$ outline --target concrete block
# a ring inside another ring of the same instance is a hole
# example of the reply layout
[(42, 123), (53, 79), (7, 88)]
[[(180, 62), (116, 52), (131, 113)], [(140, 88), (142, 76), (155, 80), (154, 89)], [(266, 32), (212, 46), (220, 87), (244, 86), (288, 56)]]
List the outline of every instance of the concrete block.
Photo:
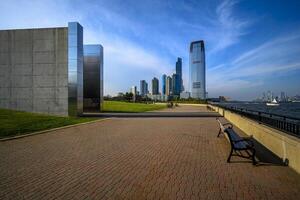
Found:
[(49, 51), (47, 52), (35, 52), (33, 55), (33, 61), (35, 64), (42, 63), (47, 64), (51, 63), (55, 63), (55, 53), (53, 51)]
[[(1, 42), (8, 41), (9, 37), (9, 31), (0, 31), (0, 40)], [(0, 43), (1, 45), (3, 44), (1, 43)]]
[(33, 76), (33, 83), (34, 87), (55, 87), (56, 85), (56, 76), (48, 75), (44, 75), (40, 76)]
[(8, 53), (0, 52), (0, 65), (8, 65), (10, 62), (10, 54)]
[(63, 87), (56, 88), (56, 92), (59, 98), (62, 99), (66, 99), (67, 101), (68, 97), (68, 86), (66, 85), (67, 86)]
[(18, 30), (13, 30), (12, 33), (14, 36), (14, 40), (15, 42), (26, 41), (30, 41), (32, 40), (33, 32), (32, 34), (32, 29), (22, 29)]
[(32, 64), (15, 64), (17, 65), (13, 65), (12, 68), (12, 74), (15, 75), (32, 75), (32, 72), (33, 68)]
[(13, 52), (17, 53), (18, 52), (23, 52), (28, 53), (32, 52), (33, 48), (32, 41), (29, 37), (27, 40), (23, 40), (17, 41), (14, 42)]
[(42, 98), (44, 99), (34, 99), (34, 105), (33, 110), (36, 112), (38, 112), (52, 114), (66, 115), (67, 111), (67, 99), (48, 99)]
[(8, 39), (4, 38), (1, 38), (1, 30), (0, 33), (0, 53), (3, 52), (7, 52), (5, 53), (9, 52), (9, 43)]
[(21, 75), (23, 76), (12, 76), (11, 79), (11, 85), (12, 87), (21, 88), (25, 88), (32, 87), (33, 85), (33, 77), (31, 76), (27, 76)]
[(32, 99), (33, 89), (31, 88), (11, 88), (11, 99)]
[(1, 65), (0, 63), (0, 76), (9, 76), (11, 72), (10, 66), (8, 65)]
[(68, 63), (68, 53), (67, 49), (62, 49), (60, 47), (56, 54), (58, 64), (59, 63)]
[(33, 51), (36, 52), (51, 51), (55, 51), (55, 40), (34, 40), (33, 43)]
[(55, 92), (56, 91), (54, 87), (34, 87), (33, 90), (33, 95), (35, 99), (45, 99), (43, 98), (49, 99), (53, 99), (57, 98), (57, 96)]
[(67, 87), (68, 85), (68, 75), (58, 75), (57, 78), (57, 86), (60, 87)]
[(11, 87), (11, 80), (10, 76), (0, 76), (0, 87), (2, 88)]
[(15, 52), (17, 53), (13, 53), (11, 57), (11, 59), (12, 63), (17, 64), (32, 64), (33, 59), (31, 58), (33, 57), (31, 52)]
[(13, 109), (23, 111), (32, 112), (33, 104), (32, 99), (11, 99), (10, 102), (10, 108)]
[(56, 30), (57, 36), (59, 40), (61, 39), (62, 40), (67, 39), (68, 35), (68, 28), (66, 27), (62, 27), (64, 28), (57, 28)]
[(0, 87), (0, 99), (3, 99), (1, 100), (5, 99), (9, 99), (10, 97), (10, 88), (6, 87)]
[(59, 75), (68, 75), (68, 63), (67, 62), (65, 63), (60, 63), (59, 62), (58, 67), (57, 71)]
[(34, 64), (33, 67), (33, 74), (34, 76), (47, 75), (55, 75), (56, 73), (56, 69), (54, 68), (56, 68), (55, 64), (51, 64), (53, 63), (49, 64)]
[(44, 29), (34, 29), (33, 32), (33, 40), (54, 40), (55, 38), (55, 29), (46, 28)]

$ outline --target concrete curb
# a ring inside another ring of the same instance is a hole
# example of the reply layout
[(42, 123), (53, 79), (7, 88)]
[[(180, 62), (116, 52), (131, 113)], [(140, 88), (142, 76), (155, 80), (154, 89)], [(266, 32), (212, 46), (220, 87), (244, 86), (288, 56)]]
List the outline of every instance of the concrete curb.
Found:
[(10, 140), (18, 139), (31, 136), (38, 135), (44, 133), (60, 130), (74, 127), (78, 126), (83, 125), (94, 123), (107, 120), (112, 118), (103, 118), (105, 119), (100, 119), (88, 122), (86, 122), (70, 125), (65, 126), (61, 127), (59, 127), (51, 129), (44, 130), (35, 132), (22, 135), (19, 135), (11, 137), (4, 138), (0, 138), (0, 142), (4, 142)]
[(216, 112), (145, 112), (143, 113), (100, 113), (102, 114), (96, 113), (98, 114), (92, 113), (86, 113), (82, 116), (89, 117), (93, 117), (116, 118), (144, 118), (161, 117), (159, 118), (171, 117), (175, 118), (176, 117), (218, 117), (222, 116), (218, 113)]

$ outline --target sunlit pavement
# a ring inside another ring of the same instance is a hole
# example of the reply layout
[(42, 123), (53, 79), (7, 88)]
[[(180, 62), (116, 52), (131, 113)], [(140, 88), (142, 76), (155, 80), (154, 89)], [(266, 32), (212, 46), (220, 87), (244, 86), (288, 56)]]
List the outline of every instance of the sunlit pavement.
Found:
[(234, 158), (235, 163), (226, 163), (230, 146), (224, 137), (217, 138), (218, 128), (215, 118), (114, 118), (105, 121), (93, 123), (20, 139), (12, 140), (0, 143), (0, 199), (157, 199), (295, 199), (299, 199), (300, 193), (300, 175), (288, 167), (272, 165), (256, 166), (239, 158)]

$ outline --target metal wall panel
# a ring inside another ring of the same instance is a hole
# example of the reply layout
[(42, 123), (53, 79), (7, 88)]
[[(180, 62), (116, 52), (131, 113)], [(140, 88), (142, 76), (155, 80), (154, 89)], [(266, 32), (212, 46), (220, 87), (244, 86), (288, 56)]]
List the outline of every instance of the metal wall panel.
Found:
[(79, 23), (75, 22), (69, 22), (68, 25), (68, 110), (69, 116), (77, 116), (83, 114), (83, 28)]
[(100, 45), (84, 45), (84, 61), (83, 74), (84, 96), (83, 106), (84, 112), (99, 112), (102, 110), (103, 100), (103, 47)]

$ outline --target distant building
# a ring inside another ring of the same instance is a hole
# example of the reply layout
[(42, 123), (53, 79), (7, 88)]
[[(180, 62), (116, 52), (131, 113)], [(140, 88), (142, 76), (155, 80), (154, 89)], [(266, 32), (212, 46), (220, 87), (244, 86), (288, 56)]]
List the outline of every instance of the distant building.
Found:
[(154, 101), (168, 101), (169, 97), (170, 96), (158, 94), (156, 95), (148, 94), (147, 97)]
[(130, 91), (133, 95), (137, 95), (137, 86), (132, 86), (130, 90)]
[(166, 95), (166, 85), (167, 77), (164, 73), (162, 76), (162, 95)]
[(159, 93), (159, 81), (155, 76), (152, 80), (152, 95), (158, 95)]
[(219, 101), (221, 102), (225, 102), (229, 100), (229, 97), (221, 96), (219, 96)]
[(180, 77), (179, 75), (175, 73), (175, 74), (172, 75), (172, 84), (173, 88), (172, 86), (173, 92), (172, 90), (173, 95), (175, 95), (179, 96), (181, 91), (181, 86), (180, 81), (181, 83)]
[(144, 96), (148, 94), (148, 84), (145, 80), (141, 80), (140, 83), (140, 92), (141, 96)]
[(169, 76), (167, 76), (166, 83), (166, 95), (168, 95), (168, 96), (172, 95), (172, 89), (173, 91), (172, 82), (172, 78)]
[(131, 99), (135, 102), (136, 101), (136, 97), (138, 94), (137, 90), (137, 86), (132, 86), (130, 91), (133, 95), (133, 99)]
[(205, 99), (206, 97), (206, 87), (205, 66), (205, 56), (204, 41), (202, 40), (200, 41), (195, 41), (190, 44), (190, 58), (189, 62), (190, 72), (190, 87), (191, 97), (194, 98), (201, 99)]
[(177, 57), (179, 58), (177, 58), (176, 67), (176, 73), (179, 77), (175, 84), (176, 86), (174, 87), (179, 88), (179, 94), (182, 90), (183, 92), (183, 86), (182, 71), (182, 58)]
[(183, 99), (189, 99), (190, 97), (190, 92), (181, 92), (180, 94), (180, 98)]
[(283, 102), (287, 101), (286, 100), (286, 97), (285, 92), (281, 92), (280, 100)]

